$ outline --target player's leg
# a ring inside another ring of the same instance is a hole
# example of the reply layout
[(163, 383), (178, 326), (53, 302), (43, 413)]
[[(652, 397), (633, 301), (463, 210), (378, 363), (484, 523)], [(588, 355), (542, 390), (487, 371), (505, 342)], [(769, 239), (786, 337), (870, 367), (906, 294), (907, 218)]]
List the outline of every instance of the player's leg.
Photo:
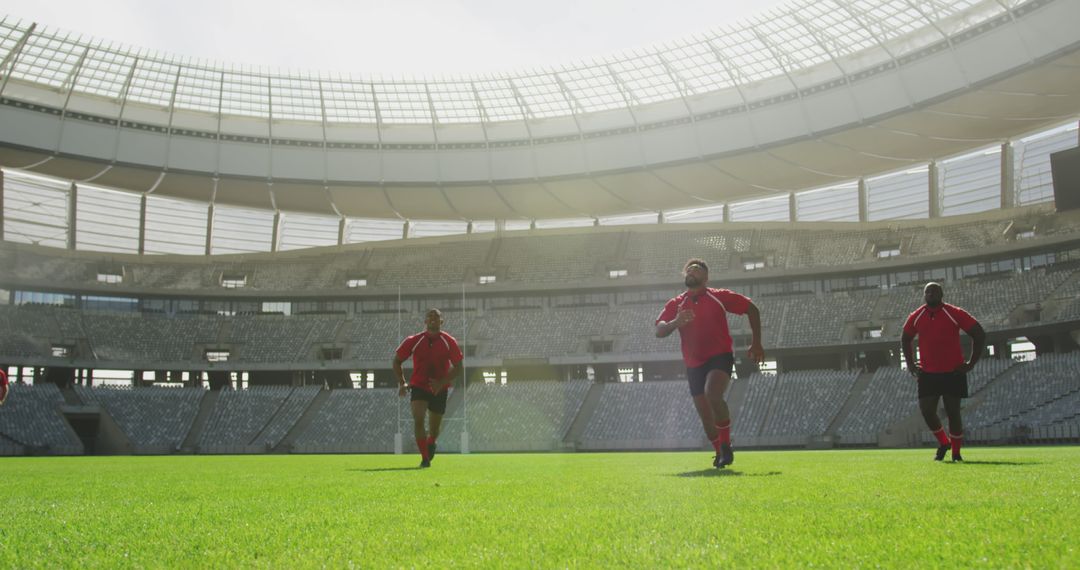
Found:
[(717, 436), (713, 414), (711, 405), (705, 393), (705, 387), (709, 370), (706, 364), (704, 366), (687, 369), (687, 376), (690, 392), (694, 405), (696, 411), (701, 421), (704, 432), (710, 441), (714, 440)]
[(692, 396), (693, 402), (701, 422), (704, 432), (710, 441), (716, 440), (718, 436), (715, 419), (713, 413), (712, 407), (707, 396), (703, 393)]
[(428, 414), (429, 435), (428, 436), (432, 442), (438, 439), (441, 432), (441, 423), (443, 418), (443, 414), (437, 412), (429, 409)]
[(940, 397), (936, 396), (921, 396), (918, 401), (920, 411), (928, 428), (935, 432), (943, 427), (938, 416), (938, 408)]
[(414, 437), (422, 457), (421, 467), (430, 467), (427, 438), (427, 434), (425, 428), (425, 417), (428, 407), (428, 401), (423, 390), (415, 388), (412, 391), (415, 397), (411, 402), (411, 411), (414, 422)]
[(716, 436), (712, 441), (719, 457), (718, 468), (734, 463), (730, 437), (731, 421), (729, 408), (724, 397), (730, 381), (730, 374), (720, 369), (709, 370), (706, 381), (705, 393), (712, 411)]
[(952, 461), (963, 461), (960, 451), (963, 440), (963, 426), (961, 414), (961, 398), (958, 396), (947, 395), (943, 397), (943, 402), (949, 425), (949, 436), (951, 444), (952, 456)]
[(724, 466), (720, 443), (719, 432), (713, 412), (712, 406), (706, 394), (703, 392), (699, 394), (692, 395), (692, 399), (704, 431), (715, 451), (713, 466), (719, 468)]
[(721, 370), (715, 369), (708, 372), (705, 389), (707, 397), (713, 412), (714, 419), (719, 426), (730, 422), (731, 421), (729, 408), (724, 397), (730, 381), (730, 375)]
[(434, 458), (437, 450), (437, 446), (436, 441), (441, 432), (441, 425), (443, 417), (445, 413), (449, 390), (444, 390), (440, 395), (436, 396), (429, 402), (428, 413), (429, 434), (427, 439), (428, 449), (428, 457), (429, 461)]
[(934, 395), (928, 396), (920, 393), (919, 402), (920, 411), (928, 428), (930, 429), (937, 440), (939, 445), (935, 454), (935, 460), (939, 461), (943, 460), (945, 453), (949, 450), (951, 443), (948, 438), (938, 416), (938, 403), (940, 399), (940, 395)]

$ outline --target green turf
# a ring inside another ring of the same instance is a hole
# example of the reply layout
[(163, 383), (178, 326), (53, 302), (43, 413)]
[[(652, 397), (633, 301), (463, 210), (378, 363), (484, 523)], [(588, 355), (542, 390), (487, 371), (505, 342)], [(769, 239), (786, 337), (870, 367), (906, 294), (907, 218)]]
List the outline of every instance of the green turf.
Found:
[(0, 475), (6, 483), (0, 521), (0, 567), (351, 567), (481, 566), (498, 567), (874, 567), (1080, 567), (1080, 447), (974, 448), (966, 451), (966, 464), (934, 463), (931, 449), (890, 451), (740, 452), (733, 468), (717, 473), (706, 453), (440, 455), (431, 470), (418, 470), (416, 456), (232, 456), (0, 458)]

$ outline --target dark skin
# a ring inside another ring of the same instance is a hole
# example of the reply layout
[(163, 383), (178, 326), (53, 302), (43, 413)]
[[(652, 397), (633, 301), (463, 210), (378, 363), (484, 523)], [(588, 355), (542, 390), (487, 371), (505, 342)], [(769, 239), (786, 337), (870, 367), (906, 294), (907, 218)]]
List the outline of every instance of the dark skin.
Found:
[[(712, 370), (707, 374), (704, 394), (693, 396), (694, 404), (707, 436), (711, 440), (715, 440), (719, 434), (715, 424), (730, 422), (730, 411), (724, 398), (724, 394), (730, 382), (730, 376), (720, 370)], [(752, 340), (747, 354), (750, 359), (759, 364), (764, 362), (765, 352), (761, 343), (761, 325), (759, 309), (751, 302), (746, 313), (752, 330)], [(684, 281), (689, 293), (694, 296), (704, 291), (708, 282), (708, 271), (700, 265), (691, 264), (684, 271)], [(671, 321), (661, 322), (656, 325), (655, 333), (658, 338), (664, 338), (693, 321), (694, 313), (689, 309), (681, 309)]]
[[(970, 358), (956, 368), (953, 372), (966, 373), (971, 371), (980, 358), (986, 345), (986, 334), (980, 324), (976, 323), (972, 329), (965, 331), (973, 340), (973, 346)], [(955, 396), (943, 396), (941, 399), (944, 405), (949, 422), (950, 432), (958, 434), (964, 432), (960, 410), (960, 398)], [(920, 410), (928, 427), (934, 432), (942, 428), (937, 412), (938, 397), (919, 398)], [(922, 371), (914, 357), (913, 343), (915, 336), (904, 332), (901, 340), (903, 353), (909, 373), (917, 379)], [(928, 283), (924, 288), (924, 301), (930, 309), (939, 308), (943, 302), (943, 287), (937, 283)]]
[[(414, 434), (417, 439), (422, 439), (426, 437), (424, 422), (424, 416), (427, 411), (432, 438), (438, 439), (443, 415), (432, 411), (428, 410), (428, 403), (424, 401), (411, 401), (411, 410), (414, 421)], [(440, 334), (443, 321), (440, 310), (432, 309), (425, 314), (425, 330), (428, 336), (436, 337)], [(447, 374), (444, 378), (432, 380), (431, 385), (433, 393), (438, 394), (445, 390), (461, 372), (461, 365), (451, 363), (451, 367)], [(394, 374), (399, 384), (399, 397), (404, 397), (409, 390), (402, 369), (403, 361), (395, 355), (392, 365)]]

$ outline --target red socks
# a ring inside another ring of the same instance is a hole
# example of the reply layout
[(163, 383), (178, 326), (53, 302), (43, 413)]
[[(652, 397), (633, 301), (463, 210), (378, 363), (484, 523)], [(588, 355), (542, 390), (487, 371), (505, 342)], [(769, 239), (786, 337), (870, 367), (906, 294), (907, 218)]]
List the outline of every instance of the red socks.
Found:
[[(932, 433), (934, 435), (941, 446), (946, 446), (950, 445), (950, 441), (945, 432), (945, 428), (942, 427)], [(954, 450), (958, 450), (958, 444), (954, 443)]]
[(731, 422), (729, 419), (728, 421), (721, 423), (716, 424), (716, 427), (719, 433), (719, 438), (722, 443), (730, 444), (730, 436)]
[(730, 420), (721, 424), (715, 424), (718, 434), (717, 438), (711, 441), (712, 444), (717, 453), (720, 453), (721, 445), (726, 444), (730, 445), (730, 430), (731, 424)]
[(951, 445), (952, 455), (956, 456), (960, 454), (960, 450), (962, 445), (963, 437), (962, 433), (960, 434), (950, 434), (951, 438)]
[(423, 460), (428, 460), (428, 446), (430, 438), (424, 439), (416, 439), (417, 446), (420, 451)]

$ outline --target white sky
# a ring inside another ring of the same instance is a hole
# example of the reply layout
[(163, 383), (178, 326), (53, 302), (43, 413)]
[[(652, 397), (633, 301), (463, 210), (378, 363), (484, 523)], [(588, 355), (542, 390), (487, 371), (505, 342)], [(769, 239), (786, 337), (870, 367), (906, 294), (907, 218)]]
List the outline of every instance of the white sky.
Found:
[(714, 29), (779, 4), (783, 0), (552, 0), (524, 2), (517, 0), (171, 0), (0, 0), (0, 14), (56, 30), (70, 31), (132, 47), (141, 47), (228, 64), (239, 63), (273, 68), (351, 73), (355, 76), (426, 77), (520, 70), (565, 64), (644, 47)]

